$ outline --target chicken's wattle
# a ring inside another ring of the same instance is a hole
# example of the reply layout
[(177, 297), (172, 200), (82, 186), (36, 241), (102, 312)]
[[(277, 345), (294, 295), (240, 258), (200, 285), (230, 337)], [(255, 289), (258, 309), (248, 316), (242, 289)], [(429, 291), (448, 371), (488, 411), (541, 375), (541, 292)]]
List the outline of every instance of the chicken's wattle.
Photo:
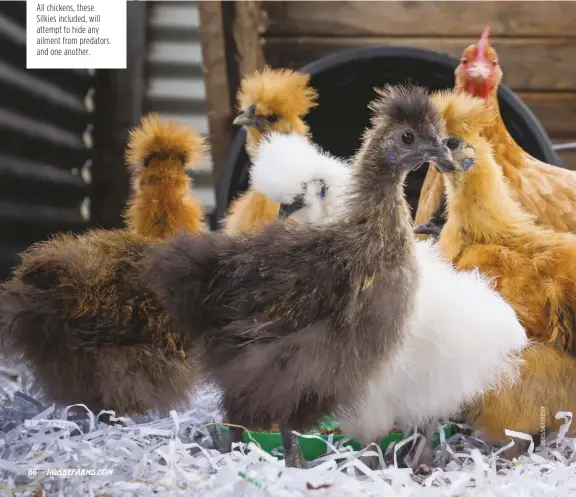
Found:
[(488, 98), (490, 90), (490, 85), (488, 80), (484, 80), (481, 84), (477, 84), (471, 77), (468, 81), (468, 92), (470, 96), (476, 97), (480, 97), (484, 99)]

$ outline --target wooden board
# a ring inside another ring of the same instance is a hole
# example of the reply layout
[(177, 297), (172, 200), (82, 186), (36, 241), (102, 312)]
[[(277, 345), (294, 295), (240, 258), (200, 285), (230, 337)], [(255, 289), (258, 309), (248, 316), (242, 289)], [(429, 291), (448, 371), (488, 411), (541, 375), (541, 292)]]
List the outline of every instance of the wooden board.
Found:
[(225, 164), (234, 134), (237, 130), (232, 128), (232, 122), (236, 112), (236, 94), (242, 76), (263, 67), (264, 59), (259, 34), (262, 21), (259, 1), (232, 2), (200, 1), (198, 5), (200, 20), (200, 30), (210, 132), (211, 150), (213, 162), (213, 183), (218, 186), (222, 169)]
[(261, 2), (257, 0), (237, 2), (235, 12), (236, 19), (233, 28), (233, 35), (236, 46), (240, 77), (264, 67), (264, 58), (261, 41), (259, 36), (264, 21), (261, 6)]
[(214, 184), (217, 184), (222, 167), (225, 161), (232, 138), (231, 123), (234, 115), (233, 102), (233, 91), (230, 87), (228, 68), (229, 61), (226, 56), (225, 37), (222, 8), (221, 2), (205, 2), (198, 2), (198, 9), (200, 21), (200, 34), (202, 45), (203, 68), (206, 91), (206, 99), (208, 110), (210, 149), (214, 166), (212, 171)]
[(560, 139), (565, 139), (576, 138), (576, 92), (547, 93), (529, 92), (519, 92), (518, 95), (530, 108), (538, 118), (551, 138)]
[(473, 43), (479, 36), (484, 27), (489, 24), (494, 35), (501, 36), (545, 36), (562, 38), (575, 34), (576, 2), (499, 2), (495, 1), (473, 2), (440, 2), (436, 1), (404, 2), (331, 1), (324, 2), (292, 1), (274, 2), (263, 2), (263, 7), (268, 17), (267, 35), (310, 36), (430, 36), (470, 36), (468, 43)]
[[(542, 39), (494, 39), (494, 46), (497, 50), (504, 72), (504, 82), (515, 90), (576, 90), (576, 40), (540, 38)], [(264, 51), (266, 61), (274, 67), (284, 67), (299, 68), (307, 63), (336, 52), (368, 45), (400, 45), (430, 49), (458, 57), (471, 40), (460, 38), (354, 38), (345, 39), (299, 37), (297, 38), (269, 38), (265, 40)]]

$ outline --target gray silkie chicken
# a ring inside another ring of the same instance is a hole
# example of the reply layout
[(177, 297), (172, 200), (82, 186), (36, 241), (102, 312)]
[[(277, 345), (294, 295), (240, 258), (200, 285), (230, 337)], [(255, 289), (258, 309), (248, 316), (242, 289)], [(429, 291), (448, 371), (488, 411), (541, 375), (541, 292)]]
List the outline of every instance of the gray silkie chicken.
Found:
[[(231, 422), (254, 429), (268, 429), (275, 423), (279, 424), (288, 466), (305, 467), (293, 430), (304, 431), (315, 426), (321, 418), (353, 403), (383, 361), (390, 361), (402, 342), (414, 307), (419, 278), (409, 208), (404, 197), (403, 186), (407, 173), (431, 162), (442, 170), (453, 170), (452, 154), (441, 142), (442, 123), (425, 90), (417, 87), (387, 86), (371, 104), (373, 119), (352, 167), (346, 216), (322, 226), (299, 225), (277, 222), (250, 236), (231, 237), (217, 232), (191, 237), (184, 234), (150, 250), (145, 259), (146, 276), (173, 317), (189, 334), (201, 340), (205, 346), (203, 361), (205, 374), (222, 389), (222, 406)], [(230, 442), (241, 441), (242, 429), (231, 429)]]

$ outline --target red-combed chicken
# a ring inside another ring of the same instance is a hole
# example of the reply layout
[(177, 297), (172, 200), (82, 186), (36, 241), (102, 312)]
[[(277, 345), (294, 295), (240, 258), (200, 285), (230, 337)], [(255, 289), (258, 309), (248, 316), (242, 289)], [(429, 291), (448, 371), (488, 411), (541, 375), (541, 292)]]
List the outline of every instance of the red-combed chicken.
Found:
[[(525, 210), (535, 216), (538, 224), (551, 227), (559, 231), (576, 232), (576, 172), (560, 168), (540, 161), (531, 156), (516, 143), (509, 133), (502, 119), (497, 98), (497, 91), (503, 75), (495, 49), (488, 44), (489, 31), (486, 27), (479, 42), (469, 46), (463, 51), (460, 63), (455, 72), (456, 80), (455, 91), (485, 98), (489, 106), (496, 111), (496, 118), (484, 129), (483, 134), (492, 144), (496, 161), (502, 168), (505, 177), (509, 182), (513, 194), (520, 202)], [(422, 188), (416, 216), (416, 224), (426, 223), (434, 215), (437, 221), (428, 228), (420, 231), (437, 234), (443, 223), (442, 216), (437, 212), (444, 209), (443, 196), (444, 186), (440, 175), (430, 167)]]
[[(275, 70), (265, 67), (261, 72), (257, 72), (245, 78), (242, 82), (238, 94), (238, 105), (240, 113), (233, 124), (244, 126), (247, 132), (246, 150), (250, 158), (254, 157), (259, 145), (265, 134), (274, 131), (287, 133), (292, 132), (305, 136), (309, 136), (309, 129), (303, 119), (310, 109), (316, 106), (317, 93), (309, 84), (309, 75), (286, 69)], [(227, 216), (223, 221), (223, 230), (229, 234), (251, 231), (277, 219), (280, 205), (254, 189), (250, 189), (232, 202)]]

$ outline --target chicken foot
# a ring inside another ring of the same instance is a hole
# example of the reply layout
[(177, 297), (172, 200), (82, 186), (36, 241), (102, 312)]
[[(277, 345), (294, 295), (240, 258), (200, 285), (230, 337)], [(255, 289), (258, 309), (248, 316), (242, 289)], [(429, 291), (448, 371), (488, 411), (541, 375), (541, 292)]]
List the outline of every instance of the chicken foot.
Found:
[(219, 426), (215, 423), (213, 423), (207, 426), (207, 430), (209, 434), (212, 439), (213, 445), (214, 448), (221, 451), (223, 442), (220, 435), (220, 431)]
[[(436, 426), (433, 422), (423, 426), (415, 426), (409, 429), (405, 430), (405, 439), (417, 432), (420, 436), (418, 440), (399, 448), (396, 454), (399, 467), (410, 467), (416, 473), (429, 472), (434, 460), (434, 451), (432, 445)], [(394, 450), (389, 453), (386, 458), (389, 464), (393, 464), (394, 456)]]
[[(285, 463), (287, 468), (288, 467), (307, 469), (308, 467), (307, 463), (304, 458), (299, 445), (297, 437), (293, 434), (291, 428), (285, 427), (280, 429), (285, 457)], [(223, 453), (228, 453), (232, 452), (232, 445), (235, 443), (243, 442), (244, 428), (230, 426), (228, 434), (228, 440), (219, 443), (219, 450)]]
[[(373, 471), (377, 471), (383, 469), (385, 469), (386, 465), (385, 463), (384, 466), (385, 467), (381, 467), (379, 455), (369, 456), (364, 455), (360, 457), (361, 461), (371, 470)], [(381, 440), (379, 440), (377, 444), (381, 445)]]

